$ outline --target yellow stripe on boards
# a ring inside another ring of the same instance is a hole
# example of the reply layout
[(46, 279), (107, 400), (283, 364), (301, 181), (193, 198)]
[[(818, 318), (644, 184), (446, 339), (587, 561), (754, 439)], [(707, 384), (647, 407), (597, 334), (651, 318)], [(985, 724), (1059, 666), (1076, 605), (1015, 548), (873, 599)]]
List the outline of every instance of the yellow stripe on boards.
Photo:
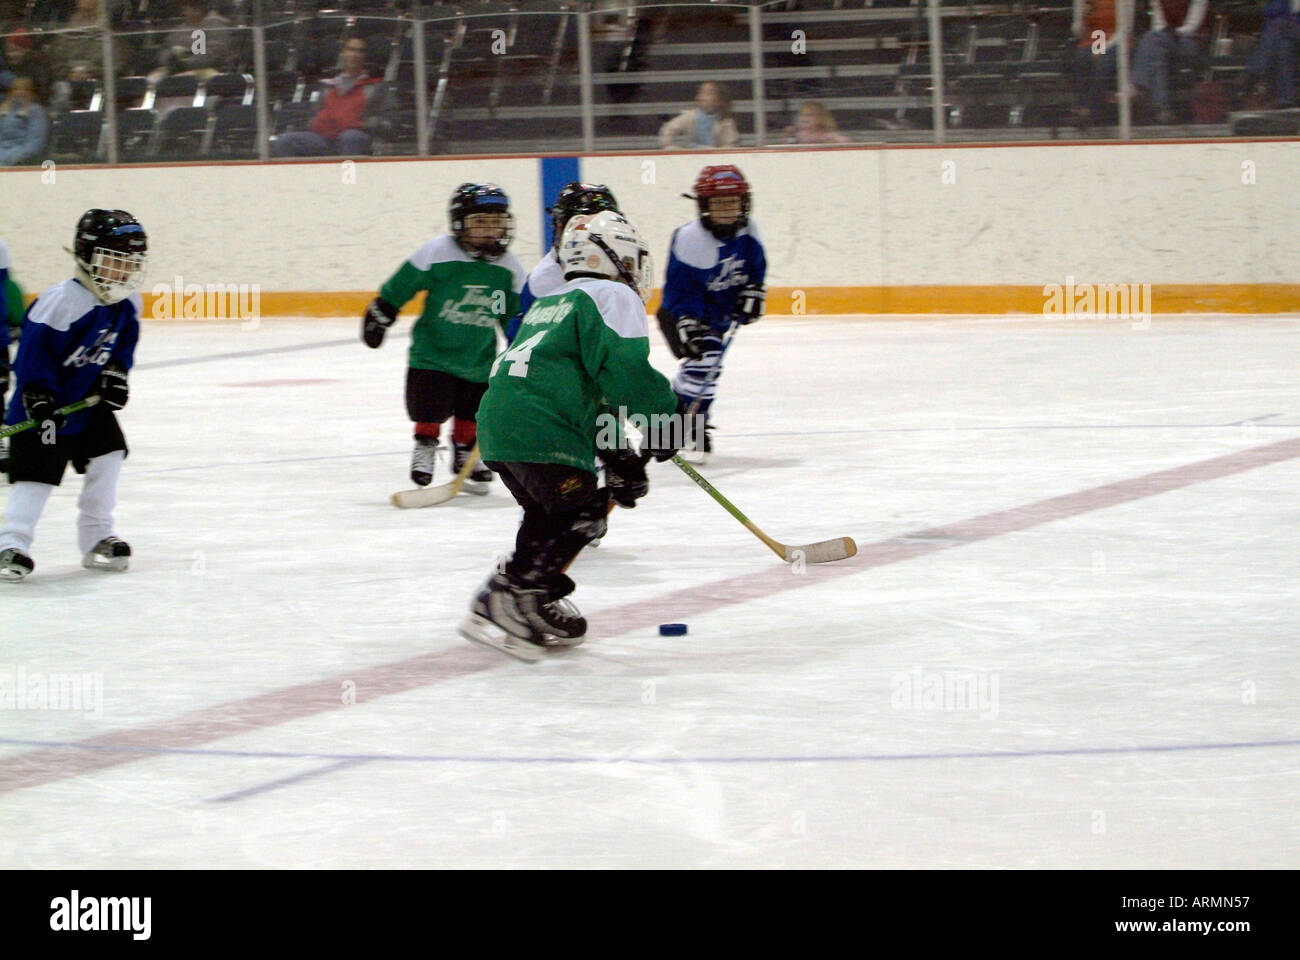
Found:
[[(945, 314), (950, 315), (1042, 315), (1052, 319), (1108, 319), (1104, 303), (1089, 304), (1080, 295), (1081, 283), (1073, 290), (1076, 310), (1064, 306), (1059, 298), (1054, 312), (1048, 312), (1050, 297), (1042, 287), (1017, 285), (774, 287), (767, 290), (767, 310), (771, 315), (796, 316)], [(1300, 284), (1152, 284), (1150, 288), (1150, 312), (1154, 314), (1209, 313), (1271, 314), (1300, 313)], [(260, 314), (264, 317), (358, 317), (375, 293), (360, 291), (332, 292), (261, 291)], [(155, 310), (153, 295), (143, 292), (144, 319), (177, 319), (169, 309)], [(661, 295), (657, 289), (645, 306), (652, 316), (658, 309)], [(417, 298), (404, 312), (409, 316), (417, 314), (420, 302)], [(231, 322), (239, 317), (204, 317), (198, 319)], [(35, 297), (26, 295), (29, 304)]]

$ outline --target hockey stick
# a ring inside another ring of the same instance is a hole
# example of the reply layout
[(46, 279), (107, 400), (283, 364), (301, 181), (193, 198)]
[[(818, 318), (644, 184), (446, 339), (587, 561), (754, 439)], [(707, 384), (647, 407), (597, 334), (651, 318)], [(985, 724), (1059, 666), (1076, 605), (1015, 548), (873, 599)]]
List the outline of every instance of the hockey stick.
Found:
[(701, 389), (701, 394), (692, 401), (687, 413), (688, 418), (693, 417), (704, 399), (703, 394), (718, 378), (720, 374), (722, 358), (728, 348), (738, 326), (734, 319), (725, 333), (717, 356), (706, 380)]
[[(720, 375), (722, 359), (730, 344), (739, 323), (733, 319), (722, 340), (719, 351), (709, 372), (708, 377), (700, 388), (701, 392), (691, 403), (686, 414), (685, 425), (691, 424), (704, 400), (704, 394), (716, 381)], [(699, 458), (701, 462), (704, 457), (702, 451), (687, 451), (691, 456)]]
[[(94, 395), (56, 410), (55, 415), (66, 416), (93, 406), (100, 402), (100, 396)], [(20, 433), (37, 426), (39, 422), (33, 418), (19, 423), (0, 429), (0, 438), (7, 437)]]
[(787, 545), (773, 539), (766, 534), (677, 454), (671, 460), (699, 486), (758, 538), (786, 562), (826, 563), (850, 558), (858, 552), (856, 544), (851, 537), (841, 537), (804, 545)]
[(420, 508), (438, 505), (454, 498), (459, 494), (469, 475), (477, 464), (479, 457), (479, 448), (476, 442), (460, 471), (452, 480), (439, 486), (402, 491), (393, 494), (390, 499), (394, 506), (405, 509), (410, 508)]

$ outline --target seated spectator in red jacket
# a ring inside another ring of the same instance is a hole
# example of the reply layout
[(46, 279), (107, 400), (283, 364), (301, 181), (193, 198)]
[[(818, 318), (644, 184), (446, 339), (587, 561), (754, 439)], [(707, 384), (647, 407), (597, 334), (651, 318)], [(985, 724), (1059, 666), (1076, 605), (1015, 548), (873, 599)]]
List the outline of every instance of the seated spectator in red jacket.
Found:
[(373, 122), (380, 80), (369, 76), (364, 70), (365, 41), (355, 36), (345, 42), (342, 55), (343, 70), (337, 77), (329, 81), (320, 108), (312, 120), (310, 131), (294, 131), (278, 135), (272, 143), (273, 154), (278, 157), (336, 155), (362, 155), (371, 153), (371, 138), (366, 128)]

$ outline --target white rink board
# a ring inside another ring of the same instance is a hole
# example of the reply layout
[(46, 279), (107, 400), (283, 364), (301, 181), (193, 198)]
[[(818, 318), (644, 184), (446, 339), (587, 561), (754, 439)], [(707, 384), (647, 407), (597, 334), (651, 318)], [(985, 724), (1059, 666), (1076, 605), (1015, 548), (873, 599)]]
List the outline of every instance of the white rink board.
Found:
[[(118, 527), (137, 552), (131, 572), (113, 576), (81, 570), (74, 545), (75, 477), (56, 492), (37, 534), (35, 574), (21, 585), (0, 584), (5, 673), (98, 675), (103, 713), (0, 709), (0, 867), (322, 866), (1273, 867), (1300, 867), (1297, 749), (1300, 630), (1295, 619), (1297, 458), (895, 562), (795, 575), (670, 465), (653, 465), (651, 494), (634, 511), (617, 511), (605, 545), (575, 563), (576, 601), (601, 629), (585, 646), (530, 667), (456, 638), (453, 628), (496, 553), (509, 550), (519, 512), (501, 490), (430, 511), (394, 511), (385, 498), (404, 485), (410, 432), (401, 407), (405, 337), (366, 352), (350, 320), (303, 320), (239, 327), (178, 323), (147, 328), (123, 421), (132, 450), (123, 475)], [(703, 472), (770, 534), (789, 541), (851, 534), (869, 556), (879, 541), (1300, 436), (1300, 394), (1294, 374), (1300, 327), (1286, 320), (1155, 319), (1150, 328), (997, 320), (866, 322), (767, 319), (743, 331), (729, 355), (717, 408), (718, 454)], [(620, 626), (614, 608), (691, 627), (683, 639)], [(142, 749), (77, 774), (88, 737)], [(984, 700), (942, 696), (943, 679), (971, 677)], [(17, 764), (47, 743), (37, 771)], [(656, 336), (652, 360), (671, 369)]]
[[(582, 177), (609, 184), (648, 241), (662, 274), (671, 230), (693, 216), (693, 204), (682, 198), (705, 163), (736, 162), (755, 185), (755, 217), (769, 249), (770, 286), (1040, 285), (1067, 281), (1223, 284), (1300, 283), (1293, 224), (1300, 218), (1300, 152), (1293, 143), (1232, 142), (739, 152), (583, 157)], [(517, 223), (516, 253), (530, 267), (540, 255), (540, 177), (537, 159), (516, 158), (151, 167), (56, 170), (53, 183), (42, 183), (39, 169), (0, 172), (0, 226), (26, 290), (36, 292), (66, 275), (66, 246), (79, 214), (91, 206), (121, 206), (138, 215), (151, 235), (150, 283), (186, 282), (260, 285), (264, 292), (372, 291), (421, 242), (446, 228), (446, 203), (452, 189), (464, 180), (496, 180), (512, 195)]]

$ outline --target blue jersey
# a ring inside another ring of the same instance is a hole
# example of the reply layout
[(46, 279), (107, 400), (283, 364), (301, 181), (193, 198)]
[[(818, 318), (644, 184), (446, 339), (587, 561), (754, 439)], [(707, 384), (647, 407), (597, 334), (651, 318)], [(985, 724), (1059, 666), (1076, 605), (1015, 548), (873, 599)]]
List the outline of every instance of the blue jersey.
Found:
[(538, 263), (529, 274), (521, 293), (521, 305), (520, 312), (509, 320), (506, 331), (507, 342), (512, 344), (524, 317), (536, 299), (552, 294), (566, 283), (556, 252), (552, 248)]
[(764, 250), (755, 224), (752, 220), (731, 239), (722, 242), (711, 234), (699, 219), (676, 229), (671, 239), (662, 306), (673, 317), (689, 316), (703, 321), (721, 333), (731, 324), (741, 289), (749, 285), (761, 285), (765, 282), (766, 263)]
[[(22, 400), (23, 392), (32, 387), (42, 387), (53, 395), (56, 408), (82, 400), (94, 391), (102, 368), (111, 361), (129, 370), (133, 364), (142, 306), (138, 293), (112, 305), (104, 305), (74, 278), (44, 290), (26, 311), (20, 345), (14, 364), (15, 390), (4, 421), (10, 426), (28, 419)], [(89, 414), (84, 411), (69, 416), (60, 434), (71, 436), (83, 430)]]

